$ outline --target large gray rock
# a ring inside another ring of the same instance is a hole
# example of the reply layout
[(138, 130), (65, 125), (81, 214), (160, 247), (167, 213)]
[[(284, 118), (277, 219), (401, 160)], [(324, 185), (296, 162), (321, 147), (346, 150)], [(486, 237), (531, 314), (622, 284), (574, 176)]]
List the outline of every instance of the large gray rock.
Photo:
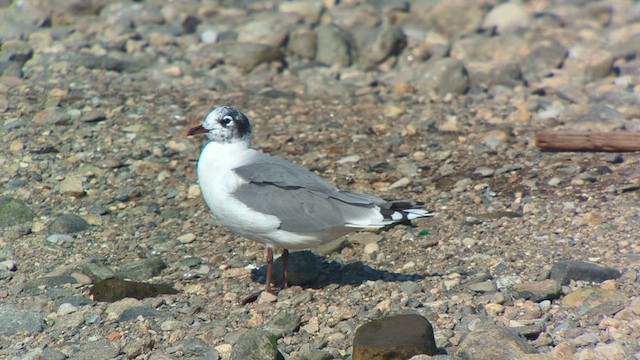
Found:
[(439, 32), (453, 38), (459, 37), (476, 31), (482, 23), (485, 13), (482, 3), (474, 0), (450, 0), (446, 1), (438, 1), (434, 7), (428, 10), (426, 14), (432, 27)]
[(580, 261), (569, 260), (567, 261), (561, 261), (553, 265), (550, 274), (550, 279), (555, 280), (558, 284), (563, 285), (569, 284), (570, 280), (579, 280), (593, 282), (601, 282), (606, 280), (619, 278), (622, 274), (616, 269), (608, 267), (604, 267), (591, 263)]
[(449, 93), (455, 95), (462, 94), (466, 92), (469, 86), (469, 79), (466, 70), (461, 61), (450, 58), (445, 58), (427, 62), (415, 70), (416, 78), (414, 82), (415, 87), (421, 91), (427, 93), (435, 93), (436, 95), (443, 96)]
[(516, 284), (509, 290), (513, 296), (513, 298), (522, 298), (537, 302), (544, 300), (553, 300), (559, 298), (561, 294), (561, 288), (559, 283), (552, 279), (526, 283)]
[(12, 336), (23, 332), (29, 335), (35, 334), (44, 330), (44, 318), (39, 312), (19, 308), (11, 304), (5, 304), (0, 306), (0, 335), (5, 335)]
[(524, 354), (532, 354), (538, 352), (522, 337), (521, 337), (512, 330), (504, 327), (491, 324), (483, 326), (476, 330), (469, 333), (459, 346), (455, 354), (459, 358), (467, 360), (482, 360), (486, 359), (503, 360), (508, 360), (513, 359)]
[(262, 330), (249, 330), (240, 335), (232, 350), (230, 358), (232, 360), (272, 360), (277, 359), (278, 352), (277, 345), (277, 337), (269, 332)]
[(293, 313), (284, 311), (279, 313), (273, 318), (264, 326), (264, 330), (265, 330), (279, 337), (282, 337), (287, 334), (291, 334), (299, 328), (301, 323), (301, 316)]
[(8, 227), (32, 221), (36, 214), (33, 211), (30, 207), (21, 201), (10, 197), (2, 197), (0, 200), (0, 228)]
[(105, 338), (99, 340), (82, 344), (79, 351), (72, 356), (71, 358), (79, 360), (112, 359), (117, 357), (121, 351), (121, 346), (119, 341), (110, 341)]
[(51, 234), (70, 234), (83, 231), (87, 229), (89, 225), (86, 220), (79, 216), (74, 214), (65, 214), (57, 218), (49, 225), (48, 229)]
[(287, 49), (294, 54), (303, 58), (310, 59), (315, 58), (317, 49), (317, 34), (313, 31), (309, 29), (303, 28), (299, 28), (291, 32), (287, 45)]
[(331, 65), (336, 64), (345, 67), (351, 65), (355, 56), (354, 41), (350, 33), (335, 24), (320, 25), (316, 30), (317, 34), (317, 46), (316, 61), (325, 64)]
[(0, 51), (0, 75), (20, 77), (23, 77), (22, 66), (33, 56), (33, 49), (25, 42), (17, 40), (11, 40), (2, 44)]
[(117, 277), (139, 281), (143, 281), (158, 275), (167, 267), (166, 263), (161, 259), (153, 256), (152, 258), (142, 259), (131, 262), (124, 267), (117, 273)]
[(567, 53), (567, 49), (557, 42), (551, 42), (549, 43), (544, 43), (537, 46), (520, 62), (520, 66), (523, 79), (529, 83), (534, 83), (538, 82), (543, 78), (551, 76), (553, 70), (559, 68), (566, 57)]
[(426, 318), (416, 314), (408, 314), (387, 317), (370, 322), (361, 326), (357, 329), (353, 342), (353, 360), (380, 359), (406, 359), (419, 354), (435, 355), (437, 351), (432, 325)]
[(225, 62), (231, 65), (238, 67), (242, 72), (247, 73), (251, 71), (260, 64), (269, 62), (282, 60), (283, 56), (281, 51), (277, 48), (262, 44), (235, 42), (228, 43), (222, 43), (214, 45), (216, 51), (219, 51), (223, 57)]
[(493, 30), (498, 34), (515, 31), (520, 29), (527, 28), (532, 24), (532, 16), (527, 12), (522, 4), (518, 2), (506, 2), (492, 8), (483, 20), (482, 29)]
[(360, 60), (361, 67), (366, 70), (372, 70), (378, 64), (382, 62), (391, 56), (399, 54), (407, 44), (407, 38), (402, 29), (396, 26), (383, 26), (378, 32), (373, 42), (368, 46), (366, 50), (361, 53)]

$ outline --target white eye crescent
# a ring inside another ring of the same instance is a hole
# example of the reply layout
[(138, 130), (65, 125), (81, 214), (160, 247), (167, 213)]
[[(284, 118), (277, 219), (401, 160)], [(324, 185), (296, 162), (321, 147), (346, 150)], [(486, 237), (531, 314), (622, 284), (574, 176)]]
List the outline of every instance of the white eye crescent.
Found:
[(228, 126), (233, 120), (233, 118), (232, 117), (227, 115), (222, 118), (219, 123), (224, 127)]

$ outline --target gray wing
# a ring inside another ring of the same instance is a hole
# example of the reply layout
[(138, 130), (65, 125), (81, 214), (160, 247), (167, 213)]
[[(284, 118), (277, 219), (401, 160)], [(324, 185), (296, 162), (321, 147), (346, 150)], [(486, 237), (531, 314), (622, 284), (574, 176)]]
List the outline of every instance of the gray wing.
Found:
[(252, 163), (233, 170), (248, 182), (237, 189), (233, 194), (236, 198), (256, 211), (276, 216), (281, 220), (281, 228), (288, 231), (311, 232), (323, 231), (333, 228), (343, 226), (351, 219), (361, 218), (371, 211), (375, 206), (373, 199), (383, 200), (371, 196), (348, 192), (342, 192), (318, 176), (307, 170), (281, 159), (272, 157), (261, 153)]

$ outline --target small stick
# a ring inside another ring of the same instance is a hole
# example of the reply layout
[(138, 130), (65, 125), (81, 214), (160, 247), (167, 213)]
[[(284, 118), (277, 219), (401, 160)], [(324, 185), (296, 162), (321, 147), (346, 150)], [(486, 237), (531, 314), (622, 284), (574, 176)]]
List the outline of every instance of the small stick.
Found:
[(619, 152), (627, 152), (640, 151), (640, 132), (596, 132), (565, 130), (561, 131), (545, 130), (541, 130), (535, 135), (536, 144), (539, 148), (548, 150), (571, 151), (596, 151)]

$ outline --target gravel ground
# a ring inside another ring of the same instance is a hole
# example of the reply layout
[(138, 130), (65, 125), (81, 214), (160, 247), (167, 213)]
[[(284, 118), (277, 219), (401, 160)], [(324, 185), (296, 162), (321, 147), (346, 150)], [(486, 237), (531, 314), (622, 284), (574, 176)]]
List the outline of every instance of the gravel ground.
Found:
[[(495, 0), (369, 1), (126, 1), (0, 0), (0, 196), (0, 357), (14, 359), (159, 359), (234, 358), (247, 330), (266, 329), (278, 335), (277, 347), (285, 359), (349, 359), (357, 327), (391, 314), (418, 313), (431, 321), (441, 358), (491, 359), (491, 350), (523, 343), (520, 353), (540, 353), (531, 359), (640, 359), (640, 288), (640, 157), (637, 153), (543, 152), (535, 147), (534, 134), (541, 129), (640, 131), (640, 5), (630, 0), (599, 1), (557, 0), (504, 3)], [(222, 103), (241, 109), (254, 122), (254, 146), (309, 168), (340, 187), (387, 197), (423, 200), (438, 216), (417, 223), (415, 228), (398, 227), (382, 233), (356, 234), (299, 257), (303, 284), (243, 306), (241, 300), (264, 288), (264, 249), (218, 226), (201, 198), (194, 170), (203, 139), (186, 138), (185, 131)], [(170, 285), (179, 293), (111, 302), (89, 300), (94, 282), (114, 276)], [(553, 272), (568, 259), (600, 265), (563, 281)], [(502, 340), (477, 330), (494, 324), (513, 329), (525, 338)]]

